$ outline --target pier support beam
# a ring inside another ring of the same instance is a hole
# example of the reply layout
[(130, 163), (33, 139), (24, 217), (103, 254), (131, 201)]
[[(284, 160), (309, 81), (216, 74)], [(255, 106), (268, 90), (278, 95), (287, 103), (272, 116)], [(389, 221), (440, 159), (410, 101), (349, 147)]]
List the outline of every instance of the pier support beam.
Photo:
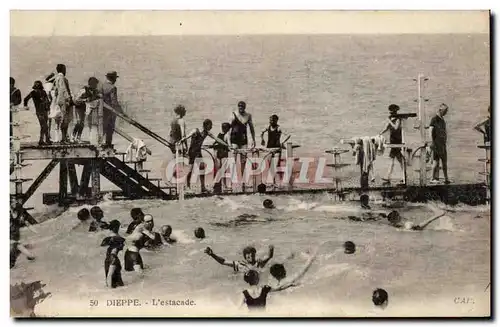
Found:
[(68, 172), (68, 170), (67, 159), (62, 159), (61, 161), (60, 159), (59, 178), (59, 206), (64, 206), (67, 198)]
[(100, 192), (100, 170), (101, 166), (100, 159), (96, 158), (97, 159), (91, 159), (91, 200), (92, 204), (96, 204), (99, 200), (101, 195)]
[(78, 194), (79, 187), (78, 182), (78, 178), (75, 165), (74, 162), (70, 161), (68, 163), (68, 170), (69, 178), (71, 193), (74, 197), (75, 196)]
[(21, 204), (24, 205), (35, 192), (38, 188), (43, 182), (50, 174), (55, 167), (59, 162), (59, 160), (57, 159), (53, 159), (45, 168), (32, 184), (30, 186), (24, 195)]
[(86, 161), (83, 167), (79, 188), (79, 196), (83, 196), (87, 195), (88, 187), (90, 180), (91, 176), (92, 166), (90, 160)]

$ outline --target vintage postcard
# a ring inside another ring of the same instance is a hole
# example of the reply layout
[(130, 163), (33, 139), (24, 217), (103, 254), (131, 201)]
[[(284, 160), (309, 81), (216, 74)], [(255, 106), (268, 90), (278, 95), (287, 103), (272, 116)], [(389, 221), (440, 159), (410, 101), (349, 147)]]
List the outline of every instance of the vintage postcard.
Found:
[(490, 148), (491, 144), (490, 11), (15, 11), (10, 11), (10, 303), (12, 317), (487, 317), (491, 316)]

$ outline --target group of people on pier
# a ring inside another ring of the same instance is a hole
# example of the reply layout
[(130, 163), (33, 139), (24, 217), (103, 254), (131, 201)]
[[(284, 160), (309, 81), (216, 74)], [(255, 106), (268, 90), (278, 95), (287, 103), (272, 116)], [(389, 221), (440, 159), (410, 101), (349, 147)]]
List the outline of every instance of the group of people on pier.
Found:
[[(32, 89), (23, 100), (21, 92), (15, 85), (16, 81), (12, 76), (10, 80), (10, 101), (11, 113), (10, 117), (11, 123), (10, 135), (13, 136), (12, 125), (12, 110), (18, 109), (22, 102), (24, 109), (29, 110), (28, 104), (30, 100), (33, 102), (37, 118), (40, 126), (39, 145), (49, 145), (53, 142), (60, 142), (64, 144), (80, 142), (86, 121), (90, 131), (98, 126), (102, 124), (104, 135), (103, 147), (111, 147), (116, 120), (116, 114), (108, 110), (103, 110), (102, 121), (99, 119), (97, 110), (100, 98), (105, 104), (122, 113), (122, 109), (118, 100), (116, 83), (118, 76), (116, 71), (108, 72), (102, 82), (95, 77), (90, 77), (86, 85), (81, 88), (76, 94), (72, 93), (66, 73), (66, 65), (58, 64), (55, 72), (48, 75), (43, 82), (39, 80), (34, 81)], [(74, 121), (74, 126), (70, 135), (69, 126)], [(54, 125), (54, 139), (50, 136)]]

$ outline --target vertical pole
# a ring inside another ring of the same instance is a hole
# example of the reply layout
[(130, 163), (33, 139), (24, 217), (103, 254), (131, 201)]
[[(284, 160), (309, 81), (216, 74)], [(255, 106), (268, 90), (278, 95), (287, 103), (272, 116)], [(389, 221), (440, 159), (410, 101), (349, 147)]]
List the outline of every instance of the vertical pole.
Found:
[(68, 172), (67, 159), (62, 159), (60, 160), (59, 179), (59, 206), (63, 206), (66, 204), (67, 196), (67, 192)]
[[(417, 95), (418, 97), (417, 101), (418, 105), (419, 121), (419, 125), (421, 141), (421, 147), (426, 143), (426, 120), (425, 109), (423, 106), (422, 89), (424, 77), (421, 73), (420, 75), (419, 73), (417, 81), (418, 93)], [(419, 182), (420, 186), (425, 186), (427, 182), (427, 173), (426, 154), (426, 150), (424, 147), (421, 151), (419, 163), (420, 165), (420, 171)]]
[[(22, 180), (22, 169), (21, 162), (22, 164), (21, 151), (21, 146), (20, 142), (21, 136), (19, 125), (19, 109), (15, 106), (11, 106), (10, 109), (12, 116), (12, 121), (10, 122), (12, 131), (12, 148), (14, 171), (15, 195), (15, 200), (16, 204), (22, 204), (23, 193)], [(16, 214), (20, 215), (21, 211)]]
[(177, 143), (175, 146), (175, 151), (176, 171), (176, 176), (177, 182), (176, 184), (177, 188), (177, 192), (180, 201), (184, 201), (184, 187), (182, 183), (179, 178), (180, 178), (180, 168), (181, 160), (179, 155), (180, 151), (179, 146)]
[(100, 159), (98, 158), (95, 158), (91, 159), (91, 200), (93, 204), (97, 203), (100, 199)]
[(405, 133), (406, 127), (406, 119), (401, 119), (401, 128), (402, 138), (403, 148), (400, 149), (403, 157), (403, 184), (406, 185), (407, 183), (407, 167), (406, 148), (407, 150)]
[(87, 191), (91, 176), (92, 166), (90, 161), (86, 161), (83, 167), (79, 188), (79, 194), (82, 196), (87, 195)]
[(74, 197), (75, 196), (78, 194), (79, 185), (78, 187), (78, 179), (74, 162), (69, 161), (67, 165), (68, 165), (68, 170), (69, 178), (71, 193)]
[[(290, 165), (292, 165), (291, 173), (292, 172), (290, 177), (289, 180), (289, 189), (292, 190), (293, 188), (293, 167), (294, 163), (293, 152), (293, 143), (291, 142), (287, 142), (286, 147), (286, 165), (292, 164)], [(286, 168), (288, 169), (288, 165)]]
[(102, 98), (99, 102), (99, 104), (95, 110), (97, 110), (97, 144), (100, 145), (103, 143), (104, 126), (103, 113), (104, 110), (103, 105), (103, 101)]

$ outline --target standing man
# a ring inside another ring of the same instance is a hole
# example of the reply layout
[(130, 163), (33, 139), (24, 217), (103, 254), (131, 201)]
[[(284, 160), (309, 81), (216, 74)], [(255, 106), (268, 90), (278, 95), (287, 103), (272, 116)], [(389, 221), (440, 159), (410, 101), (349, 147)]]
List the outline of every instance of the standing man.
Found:
[(13, 119), (12, 114), (12, 109), (18, 106), (22, 101), (21, 91), (15, 87), (15, 79), (12, 77), (10, 77), (10, 109), (11, 107), (10, 116), (10, 137), (14, 136), (13, 135), (13, 130), (12, 123)]
[[(246, 111), (246, 104), (243, 100), (238, 103), (238, 111), (233, 111), (229, 121), (230, 121), (231, 128), (229, 133), (230, 137), (231, 147), (238, 149), (246, 149), (248, 146), (247, 130), (247, 126), (249, 127), (252, 139), (251, 148), (255, 148), (255, 132), (251, 114)], [(246, 163), (246, 154), (240, 153), (241, 171), (242, 176), (243, 176)], [(242, 183), (243, 191), (245, 187), (244, 183)]]
[[(385, 132), (389, 131), (389, 138), (390, 144), (402, 144), (402, 124), (401, 120), (396, 115), (400, 108), (397, 104), (391, 104), (388, 108), (390, 114), (387, 122), (385, 128), (378, 134), (381, 135), (385, 133)], [(395, 161), (396, 159), (399, 163), (404, 176), (404, 161), (405, 159), (402, 153), (402, 148), (391, 148), (390, 151), (391, 164), (387, 174), (387, 178), (381, 180), (383, 180), (385, 184), (390, 184), (391, 178), (393, 172)]]
[[(99, 99), (98, 86), (99, 82), (97, 78), (91, 76), (88, 81), (88, 85), (83, 87), (78, 93), (75, 99), (75, 109), (77, 118), (77, 122), (74, 127), (72, 135), (73, 137), (73, 142), (80, 143), (82, 134), (84, 128), (86, 113), (88, 106), (90, 109), (90, 103), (95, 102), (95, 100)], [(89, 109), (89, 115), (91, 112)], [(91, 126), (88, 127), (91, 128)]]
[(485, 144), (489, 142), (491, 142), (491, 117), (490, 119), (491, 113), (491, 106), (488, 106), (488, 117), (483, 121), (477, 124), (473, 129), (483, 134)]
[(69, 87), (69, 83), (66, 77), (66, 66), (63, 64), (58, 64), (56, 67), (57, 74), (54, 81), (55, 101), (56, 105), (60, 107), (62, 123), (61, 124), (61, 128), (62, 138), (61, 143), (69, 143), (68, 133), (68, 129), (69, 125), (72, 119), (72, 113), (71, 109), (73, 102), (71, 92)]
[(450, 182), (448, 178), (447, 165), (447, 149), (446, 144), (447, 140), (446, 123), (444, 117), (448, 111), (448, 106), (443, 103), (439, 106), (437, 113), (431, 120), (429, 125), (432, 143), (431, 147), (433, 151), (433, 157), (434, 161), (433, 168), (433, 178), (430, 183), (439, 183), (439, 161), (443, 162), (442, 163), (443, 174), (445, 179), (445, 184), (449, 184)]
[[(118, 77), (119, 77), (116, 71), (111, 71), (106, 74), (106, 81), (102, 84), (100, 92), (102, 95), (103, 102), (105, 103), (117, 111), (121, 113), (123, 112), (121, 106), (118, 101), (117, 94), (117, 88), (115, 85)], [(116, 119), (116, 114), (105, 108), (104, 107), (103, 116), (103, 126), (105, 141), (104, 147), (112, 147), (112, 140), (115, 127)]]

